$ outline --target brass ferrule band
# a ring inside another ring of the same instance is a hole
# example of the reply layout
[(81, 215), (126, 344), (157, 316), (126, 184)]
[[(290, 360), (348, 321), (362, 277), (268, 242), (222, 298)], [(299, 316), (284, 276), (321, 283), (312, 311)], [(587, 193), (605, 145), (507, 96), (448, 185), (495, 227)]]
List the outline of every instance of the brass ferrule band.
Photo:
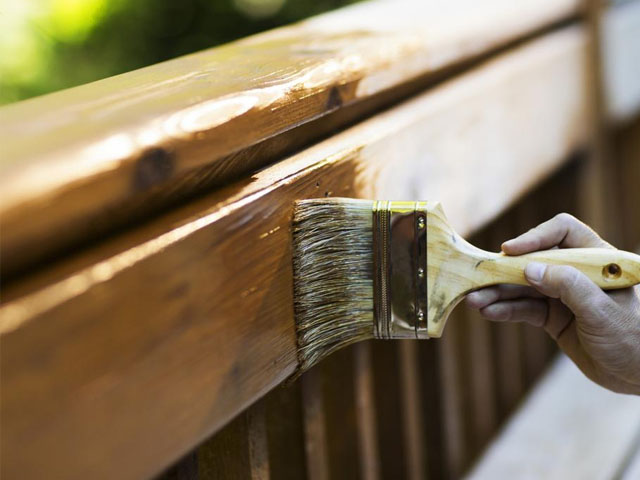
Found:
[(428, 338), (427, 331), (427, 215), (425, 202), (375, 201), (373, 207), (374, 327), (374, 336), (381, 339)]

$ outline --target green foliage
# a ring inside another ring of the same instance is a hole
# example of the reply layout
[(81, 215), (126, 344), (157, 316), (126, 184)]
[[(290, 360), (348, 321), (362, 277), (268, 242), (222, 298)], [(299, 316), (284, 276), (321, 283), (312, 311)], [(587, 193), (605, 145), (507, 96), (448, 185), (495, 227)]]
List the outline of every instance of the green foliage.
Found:
[[(0, 103), (7, 103), (81, 84), (121, 73), (210, 47), (289, 23), (351, 3), (357, 0), (49, 0), (2, 0), (2, 2), (23, 2), (31, 8), (31, 12), (17, 11), (4, 4), (0, 5), (0, 18), (10, 29), (0, 48)], [(20, 23), (11, 14), (20, 16)], [(11, 42), (12, 33), (15, 41)]]

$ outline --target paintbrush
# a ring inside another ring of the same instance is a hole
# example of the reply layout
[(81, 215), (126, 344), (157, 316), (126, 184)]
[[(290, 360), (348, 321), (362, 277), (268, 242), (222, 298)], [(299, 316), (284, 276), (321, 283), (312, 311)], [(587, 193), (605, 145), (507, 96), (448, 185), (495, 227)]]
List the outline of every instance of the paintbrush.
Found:
[(440, 337), (450, 312), (468, 292), (487, 286), (504, 283), (527, 285), (523, 271), (528, 262), (573, 265), (603, 289), (627, 288), (640, 282), (640, 256), (620, 250), (597, 248), (555, 249), (514, 256), (488, 252), (471, 245), (453, 230), (438, 202), (408, 202), (359, 200), (342, 198), (304, 200), (297, 202), (294, 209), (293, 232), (294, 305), (298, 338), (300, 369), (304, 371), (333, 352), (347, 345), (366, 339), (423, 339)]

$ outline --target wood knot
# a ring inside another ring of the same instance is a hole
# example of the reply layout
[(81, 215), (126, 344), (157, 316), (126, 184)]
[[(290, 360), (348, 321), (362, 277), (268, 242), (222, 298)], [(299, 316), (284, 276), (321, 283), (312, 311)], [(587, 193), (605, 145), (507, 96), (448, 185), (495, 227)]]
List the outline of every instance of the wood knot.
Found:
[(152, 148), (143, 153), (136, 165), (133, 182), (136, 190), (145, 190), (166, 180), (171, 176), (174, 170), (174, 155), (162, 148)]
[(329, 110), (334, 110), (341, 107), (343, 105), (343, 101), (340, 93), (338, 87), (332, 87), (330, 91), (328, 99), (325, 107)]

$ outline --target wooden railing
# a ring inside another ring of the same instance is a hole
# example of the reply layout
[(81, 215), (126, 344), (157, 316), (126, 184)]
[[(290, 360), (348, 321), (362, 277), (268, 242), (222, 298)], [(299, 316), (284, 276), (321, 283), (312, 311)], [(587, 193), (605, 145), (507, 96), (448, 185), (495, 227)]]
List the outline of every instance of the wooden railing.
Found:
[[(632, 246), (640, 243), (637, 212), (639, 91), (627, 72), (638, 66), (640, 2), (625, 2), (606, 11), (595, 1), (583, 8), (577, 0), (471, 2), (377, 1), (367, 2), (251, 38), (102, 81), (0, 109), (0, 227), (3, 288), (0, 315), (2, 478), (148, 478), (187, 454), (166, 476), (182, 478), (438, 478), (459, 476), (468, 467), (543, 368), (553, 349), (542, 333), (516, 325), (491, 326), (460, 309), (441, 340), (419, 343), (367, 342), (339, 352), (289, 386), (280, 386), (297, 368), (291, 273), (290, 216), (295, 199), (323, 196), (439, 199), (457, 229), (486, 249), (561, 210), (573, 210)], [(626, 222), (607, 222), (610, 204)]]

